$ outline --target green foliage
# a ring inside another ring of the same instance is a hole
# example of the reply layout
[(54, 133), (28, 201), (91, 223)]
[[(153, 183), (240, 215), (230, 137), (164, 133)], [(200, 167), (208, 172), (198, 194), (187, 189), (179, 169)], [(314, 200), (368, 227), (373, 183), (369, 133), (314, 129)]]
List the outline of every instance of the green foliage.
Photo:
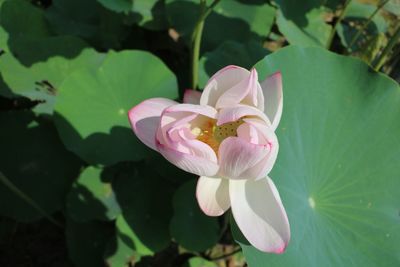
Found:
[[(167, 247), (170, 241), (169, 222), (172, 216), (172, 203), (173, 189), (172, 185), (163, 179), (149, 166), (128, 164), (129, 165), (122, 166), (118, 176), (113, 180), (113, 187), (115, 191), (122, 210), (124, 219), (129, 226), (132, 232), (134, 232), (143, 244), (147, 248), (154, 252), (159, 251)], [(144, 248), (142, 254), (148, 254)]]
[(373, 14), (377, 7), (372, 5), (365, 4), (361, 4), (356, 2), (352, 2), (346, 12), (343, 22), (339, 25), (338, 29), (338, 33), (340, 38), (343, 45), (353, 50), (359, 50), (365, 46), (365, 43), (371, 43), (371, 39), (379, 34), (387, 31), (387, 24), (382, 16), (374, 16), (364, 31), (362, 36), (359, 36), (357, 40), (353, 41), (360, 27), (361, 27), (368, 21), (369, 17)]
[(289, 47), (269, 56), (255, 65), (261, 76), (280, 70), (283, 74), (283, 83), (285, 87), (285, 107), (280, 125), (277, 132), (280, 143), (280, 150), (277, 162), (271, 174), (279, 188), (284, 205), (287, 210), (292, 232), (290, 244), (285, 254), (278, 256), (262, 253), (247, 244), (241, 244), (250, 267), (264, 266), (265, 261), (271, 266), (346, 266), (351, 258), (351, 266), (394, 266), (399, 263), (398, 246), (400, 241), (399, 206), (398, 188), (400, 187), (398, 168), (400, 156), (400, 144), (397, 140), (400, 130), (398, 119), (400, 115), (400, 89), (398, 84), (386, 77), (372, 72), (361, 61), (332, 54), (319, 49)]
[(34, 101), (40, 101), (40, 104), (35, 107), (35, 112), (40, 113), (45, 113), (49, 114), (53, 113), (54, 103), (60, 86), (66, 77), (74, 71), (80, 68), (97, 68), (102, 62), (106, 55), (98, 53), (91, 49), (86, 49), (74, 59), (67, 59), (59, 56), (50, 58), (45, 62), (36, 63), (29, 67), (24, 66), (11, 53), (7, 53), (1, 57), (0, 64), (0, 70), (4, 80), (11, 89), (13, 94), (26, 97)]
[(209, 217), (202, 213), (197, 203), (195, 196), (196, 181), (192, 180), (181, 186), (176, 192), (173, 200), (174, 212), (174, 216), (172, 217), (170, 226), (171, 234), (177, 242), (187, 249), (193, 251), (204, 251), (218, 242), (220, 232), (217, 218)]
[(325, 23), (324, 16), (326, 12), (326, 8), (321, 6), (321, 1), (313, 0), (298, 1), (296, 0), (281, 0), (277, 2), (279, 9), (277, 17), (277, 24), (280, 30), (285, 36), (290, 44), (305, 46), (320, 46), (325, 47), (329, 37), (332, 27)]
[(101, 169), (93, 167), (89, 167), (82, 171), (79, 178), (73, 185), (67, 197), (66, 202), (67, 211), (70, 217), (77, 221), (83, 221), (83, 222), (97, 219), (100, 220), (114, 220), (121, 212), (111, 185), (110, 179), (107, 179), (107, 173), (103, 174)]
[[(214, 10), (206, 20), (204, 29), (202, 47), (203, 51), (209, 51), (214, 49), (227, 40), (233, 40), (241, 42), (249, 41), (254, 39), (259, 41), (267, 36), (273, 24), (275, 13), (275, 9), (269, 5), (265, 3), (261, 5), (247, 5), (236, 0), (222, 1)], [(185, 42), (190, 43), (192, 31), (199, 15), (200, 7), (198, 1), (190, 0), (166, 0), (166, 8), (168, 17), (171, 24), (178, 32), (185, 41)]]
[(90, 68), (83, 68), (71, 74), (60, 87), (55, 108), (56, 116), (56, 125), (63, 141), (67, 147), (88, 162), (94, 164), (110, 165), (125, 160), (139, 160), (144, 158), (148, 150), (132, 133), (127, 116), (128, 110), (145, 99), (153, 97), (165, 97), (173, 99), (177, 97), (177, 91), (176, 78), (168, 68), (157, 58), (147, 52), (135, 51), (126, 51), (118, 53), (109, 53), (101, 65), (94, 70)]
[(264, 49), (258, 42), (252, 41), (244, 44), (232, 41), (227, 41), (222, 43), (218, 48), (210, 52), (205, 53), (200, 60), (199, 86), (203, 89), (210, 77), (219, 70), (228, 65), (237, 65), (249, 69), (254, 65), (254, 63), (260, 60), (268, 54), (268, 50)]
[[(276, 70), (282, 72), (284, 96), (283, 117), (277, 132), (280, 148), (277, 162), (271, 174), (276, 184), (288, 213), (292, 234), (288, 249), (282, 256), (261, 253), (250, 245), (228, 214), (218, 218), (205, 216), (198, 206), (195, 194), (197, 176), (178, 169), (160, 155), (143, 145), (132, 132), (128, 117), (131, 108), (148, 98), (163, 97), (181, 102), (184, 91), (190, 87), (193, 30), (199, 18), (202, 2), (209, 7), (215, 0), (0, 0), (0, 234), (1, 266), (49, 266), (61, 257), (62, 266), (91, 267), (150, 267), (192, 267), (243, 266), (243, 254), (250, 267), (279, 266), (398, 266), (400, 262), (399, 177), (400, 91), (397, 83), (369, 68), (392, 37), (399, 20), (399, 1), (391, 0), (377, 13), (378, 1), (352, 1), (336, 28), (345, 0), (222, 0), (211, 10), (205, 22), (200, 45), (199, 72), (199, 88), (204, 88), (207, 81), (216, 71), (228, 65), (238, 65), (248, 69), (255, 65), (261, 81)], [(400, 76), (398, 40), (382, 70), (398, 81)], [(343, 56), (324, 51), (330, 36), (334, 37), (330, 50)], [(238, 249), (240, 243), (242, 254), (223, 256)], [(57, 232), (53, 242), (45, 235)], [(289, 43), (297, 46), (281, 49)], [(360, 57), (366, 63), (348, 56)]]
[[(58, 136), (55, 128), (53, 124), (45, 118), (36, 116), (31, 111), (16, 111), (4, 112), (0, 112), (0, 120), (2, 127), (0, 133), (0, 145), (2, 153), (0, 153), (0, 170), (12, 183), (30, 197), (34, 201), (45, 211), (50, 214), (59, 209), (64, 205), (66, 195), (74, 178), (78, 176), (80, 165), (79, 159), (65, 149)], [(42, 216), (34, 208), (12, 192), (2, 184), (0, 184), (0, 214), (17, 220), (26, 222), (38, 219)]]
[(66, 225), (66, 240), (69, 252), (69, 255), (71, 259), (77, 267), (106, 267), (104, 258), (103, 260), (103, 255), (107, 245), (107, 242), (112, 238), (114, 229), (109, 225), (103, 222), (94, 221), (85, 223), (79, 223), (69, 219)]

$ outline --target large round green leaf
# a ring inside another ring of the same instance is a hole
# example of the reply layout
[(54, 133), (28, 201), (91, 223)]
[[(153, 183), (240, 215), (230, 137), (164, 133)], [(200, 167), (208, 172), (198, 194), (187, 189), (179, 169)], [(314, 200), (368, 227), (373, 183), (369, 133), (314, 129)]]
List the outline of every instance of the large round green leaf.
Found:
[(196, 192), (196, 180), (191, 180), (180, 187), (176, 192), (173, 199), (174, 215), (171, 221), (170, 226), (171, 234), (180, 245), (187, 249), (194, 251), (204, 251), (217, 243), (220, 235), (220, 231), (217, 218), (207, 216), (200, 210), (195, 196)]
[(56, 125), (63, 141), (67, 147), (88, 162), (95, 164), (102, 164), (106, 165), (125, 160), (141, 160), (149, 150), (135, 137), (130, 127), (127, 113), (129, 109), (146, 99), (153, 97), (177, 98), (177, 85), (175, 76), (158, 58), (146, 52), (138, 51), (126, 51), (117, 53), (111, 51), (96, 71), (89, 69), (82, 69), (75, 72), (66, 79), (60, 88), (55, 107), (56, 115)]
[[(64, 204), (66, 196), (74, 178), (78, 176), (80, 165), (79, 159), (71, 153), (66, 150), (58, 136), (55, 128), (53, 124), (45, 119), (40, 117), (36, 117), (32, 112), (24, 111), (17, 111), (13, 112), (0, 112), (0, 119), (1, 126), (0, 137), (0, 145), (2, 153), (0, 153), (0, 171), (21, 191), (35, 202), (41, 209), (50, 214), (62, 208)], [(21, 221), (29, 221), (38, 219), (42, 217), (31, 205), (4, 185), (0, 183), (0, 214)]]
[(283, 79), (284, 97), (283, 115), (277, 133), (280, 145), (278, 159), (270, 175), (275, 182), (287, 211), (292, 231), (291, 240), (286, 252), (282, 255), (264, 254), (243, 242), (242, 247), (250, 267), (267, 266), (398, 266), (400, 262), (400, 193), (400, 142), (398, 141), (400, 133), (400, 89), (398, 84), (390, 79), (369, 69), (367, 65), (359, 60), (336, 55), (318, 48), (307, 48), (289, 47), (266, 57), (256, 65), (260, 78), (277, 71), (281, 71)]
[(26, 97), (33, 101), (39, 101), (39, 105), (35, 106), (34, 111), (38, 113), (45, 113), (52, 114), (53, 108), (58, 89), (63, 80), (71, 73), (77, 69), (85, 67), (90, 68), (94, 68), (100, 65), (106, 54), (99, 53), (91, 49), (85, 49), (80, 55), (73, 59), (66, 59), (59, 56), (53, 57), (44, 62), (36, 63), (29, 67), (23, 65), (10, 53), (3, 54), (0, 61), (0, 71), (5, 82), (14, 94)]

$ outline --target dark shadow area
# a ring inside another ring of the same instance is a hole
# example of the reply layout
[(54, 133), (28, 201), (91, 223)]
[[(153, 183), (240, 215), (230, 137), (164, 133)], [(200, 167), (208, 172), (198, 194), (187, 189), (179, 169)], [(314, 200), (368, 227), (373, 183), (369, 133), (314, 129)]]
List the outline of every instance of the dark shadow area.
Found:
[(118, 201), (121, 207), (122, 213), (128, 225), (143, 243), (144, 245), (153, 250), (159, 251), (167, 247), (170, 243), (169, 222), (172, 216), (172, 198), (175, 187), (159, 176), (155, 171), (155, 166), (151, 166), (139, 163), (124, 163), (112, 183)]
[(237, 65), (247, 69), (250, 69), (256, 63), (267, 55), (269, 51), (263, 48), (262, 45), (257, 42), (251, 42), (244, 44), (236, 42), (228, 41), (219, 46), (216, 50), (205, 54), (206, 59), (205, 64), (205, 70), (209, 77), (210, 77), (219, 70), (228, 65)]
[(60, 136), (67, 148), (78, 155), (87, 162), (94, 165), (111, 165), (121, 161), (137, 160), (150, 153), (150, 149), (138, 140), (130, 128), (119, 126), (115, 126), (111, 128), (109, 133), (94, 133), (83, 139), (73, 126), (59, 113), (55, 112), (53, 115)]
[(74, 267), (74, 265), (70, 262), (66, 245), (64, 229), (58, 227), (44, 219), (30, 224), (17, 222), (0, 216), (0, 231), (2, 232), (8, 229), (6, 233), (1, 235), (0, 242), (0, 266), (5, 267)]
[(323, 0), (305, 0), (301, 1), (295, 0), (277, 0), (276, 2), (278, 6), (286, 20), (293, 21), (299, 28), (303, 28), (308, 25), (308, 21), (306, 17), (306, 14), (313, 9), (322, 6), (324, 2)]
[[(82, 163), (80, 159), (65, 149), (52, 122), (48, 118), (34, 115), (31, 111), (9, 111), (7, 112), (0, 112), (0, 122), (2, 126), (0, 133), (0, 146), (2, 149), (0, 156), (0, 169), (11, 182), (25, 194), (31, 198), (45, 211), (49, 213), (55, 212), (63, 207), (66, 195), (68, 192), (74, 179), (78, 176)], [(42, 217), (41, 214), (24, 200), (2, 184), (0, 184), (0, 214), (24, 221), (34, 220)]]
[(356, 51), (368, 45), (372, 38), (380, 33), (377, 26), (372, 20), (368, 25), (365, 30), (357, 39), (351, 47), (349, 47), (350, 43), (355, 35), (356, 35), (359, 29), (364, 25), (367, 20), (366, 18), (356, 17), (347, 17), (342, 21), (343, 33), (341, 37), (345, 39), (342, 40), (351, 51)]
[[(219, 14), (214, 11), (207, 17), (204, 28), (203, 36), (202, 38), (201, 53), (213, 50), (226, 40), (234, 40), (240, 42), (245, 42), (251, 40), (262, 40), (262, 37), (251, 31), (249, 25), (244, 21), (240, 19), (227, 17)], [(199, 5), (191, 2), (183, 1), (174, 1), (166, 6), (170, 16), (172, 25), (179, 33), (180, 37), (184, 39), (186, 44), (190, 43), (191, 34), (195, 25), (197, 19), (199, 15)]]
[[(127, 36), (133, 23), (135, 23), (136, 19), (123, 14), (119, 14), (111, 11), (102, 6), (98, 1), (94, 0), (81, 1), (73, 0), (55, 0), (45, 8), (36, 6), (24, 0), (16, 0), (14, 1), (6, 1), (1, 8), (1, 25), (9, 35), (8, 44), (9, 48), (13, 54), (20, 62), (26, 66), (30, 66), (35, 63), (45, 61), (53, 56), (61, 56), (67, 58), (73, 58), (79, 55), (82, 50), (87, 47), (93, 47), (100, 51), (107, 51), (110, 49), (118, 50), (123, 48), (120, 44)], [(27, 20), (21, 20), (15, 23), (14, 17), (27, 18)]]

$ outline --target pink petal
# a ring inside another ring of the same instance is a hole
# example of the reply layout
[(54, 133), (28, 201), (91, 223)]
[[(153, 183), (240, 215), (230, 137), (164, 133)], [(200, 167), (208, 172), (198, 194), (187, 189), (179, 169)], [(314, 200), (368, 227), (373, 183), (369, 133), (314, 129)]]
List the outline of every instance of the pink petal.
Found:
[(290, 239), (290, 228), (287, 216), (278, 192), (271, 178), (267, 177), (257, 181), (251, 180), (231, 180), (229, 183), (229, 190), (232, 212), (235, 220), (238, 226), (251, 245), (262, 251), (275, 253), (279, 254), (284, 252), (287, 245)]
[(201, 92), (195, 90), (187, 89), (186, 89), (184, 93), (183, 100), (184, 103), (193, 104), (200, 104)]
[(236, 137), (228, 137), (220, 144), (218, 156), (219, 156), (220, 170), (218, 174), (222, 177), (225, 177), (235, 179), (254, 179), (259, 177), (242, 176), (243, 174), (262, 160), (269, 154), (270, 150), (270, 145), (262, 145), (252, 144), (243, 139)]
[(198, 181), (196, 191), (196, 195), (199, 205), (201, 209), (206, 215), (211, 216), (219, 216), (223, 214), (230, 207), (229, 192), (229, 183), (228, 179), (214, 178), (207, 177), (205, 176), (201, 176)]
[(132, 128), (136, 135), (141, 141), (152, 149), (156, 150), (155, 139), (156, 132), (158, 127), (160, 123), (160, 117), (162, 113), (166, 108), (177, 104), (177, 102), (168, 99), (160, 98), (153, 98), (144, 101), (132, 108), (128, 113), (129, 118)]
[(236, 84), (231, 88), (224, 92), (218, 99), (216, 104), (216, 108), (224, 108), (234, 106), (240, 103), (253, 106), (258, 107), (258, 99), (257, 95), (258, 91), (258, 75), (256, 70), (252, 68), (250, 75)]
[(219, 98), (222, 94), (248, 77), (250, 73), (249, 71), (243, 68), (234, 65), (230, 65), (222, 69), (212, 76), (205, 87), (201, 96), (200, 100), (200, 104), (203, 105), (215, 106)]
[[(208, 158), (202, 156), (208, 156), (211, 154), (207, 153), (200, 155), (193, 155), (188, 153), (184, 153), (179, 151), (175, 149), (170, 148), (163, 144), (157, 143), (157, 148), (160, 153), (169, 161), (173, 164), (182, 169), (188, 172), (201, 176), (214, 176), (217, 172), (219, 168), (218, 163)], [(199, 151), (203, 151), (200, 148)]]
[(283, 101), (282, 81), (282, 77), (280, 72), (276, 72), (270, 76), (265, 79), (261, 84), (264, 96), (265, 102), (264, 106), (266, 114), (272, 123), (272, 127), (275, 131), (280, 121), (282, 113)]
[(270, 125), (270, 122), (268, 118), (263, 112), (258, 109), (257, 108), (246, 105), (236, 105), (238, 106), (225, 108), (220, 110), (218, 117), (217, 125), (219, 126), (226, 123), (236, 121), (243, 117), (248, 116), (256, 116), (262, 119), (268, 125)]

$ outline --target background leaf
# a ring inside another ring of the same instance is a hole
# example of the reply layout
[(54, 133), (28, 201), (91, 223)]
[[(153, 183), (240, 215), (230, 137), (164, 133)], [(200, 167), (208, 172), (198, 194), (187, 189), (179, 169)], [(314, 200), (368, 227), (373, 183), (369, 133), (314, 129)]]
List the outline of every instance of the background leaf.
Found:
[[(137, 237), (141, 241), (136, 243), (142, 254), (146, 255), (150, 252), (146, 248), (153, 252), (156, 252), (166, 248), (170, 242), (169, 223), (172, 216), (172, 208), (171, 204), (173, 192), (173, 186), (160, 177), (149, 165), (143, 165), (127, 163), (122, 165), (121, 169), (118, 173), (113, 182), (113, 187), (122, 210), (124, 219), (129, 226), (131, 230)], [(121, 231), (127, 232), (126, 229)]]
[[(62, 208), (64, 204), (66, 195), (72, 182), (78, 175), (80, 164), (79, 159), (65, 149), (61, 141), (57, 135), (56, 129), (52, 123), (41, 117), (36, 117), (32, 112), (24, 111), (15, 111), (13, 112), (0, 112), (0, 122), (2, 126), (0, 133), (0, 143), (3, 153), (0, 153), (0, 171), (17, 187), (34, 201), (45, 211), (50, 214)], [(42, 217), (34, 208), (12, 192), (2, 184), (0, 184), (0, 211), (1, 215), (13, 218), (17, 220), (26, 222), (36, 220)]]
[(120, 208), (116, 200), (116, 197), (111, 186), (111, 180), (103, 176), (101, 168), (87, 167), (80, 175), (77, 181), (75, 181), (70, 192), (69, 193), (66, 201), (67, 211), (70, 217), (79, 222), (83, 222), (96, 219), (101, 220), (114, 220), (121, 212)]
[(76, 71), (66, 79), (60, 88), (55, 108), (56, 114), (56, 125), (63, 141), (67, 147), (89, 163), (96, 164), (110, 165), (125, 160), (138, 160), (144, 158), (148, 150), (132, 133), (127, 114), (130, 109), (144, 100), (153, 97), (177, 98), (177, 87), (175, 75), (156, 57), (146, 52), (138, 51), (125, 51), (118, 53), (109, 53), (101, 65), (94, 71), (87, 68)]
[(176, 192), (173, 199), (174, 215), (171, 220), (170, 226), (171, 234), (180, 245), (189, 250), (194, 251), (204, 251), (214, 245), (219, 240), (220, 231), (217, 219), (218, 218), (206, 216), (200, 209), (197, 203), (195, 190), (197, 182), (195, 179), (182, 185)]
[(327, 24), (324, 19), (326, 10), (322, 5), (322, 0), (307, 0), (303, 1), (289, 0), (278, 0), (277, 3), (279, 7), (279, 11), (277, 15), (277, 22), (280, 32), (282, 32), (290, 44), (305, 46), (320, 46), (325, 47), (329, 37), (332, 27)]

